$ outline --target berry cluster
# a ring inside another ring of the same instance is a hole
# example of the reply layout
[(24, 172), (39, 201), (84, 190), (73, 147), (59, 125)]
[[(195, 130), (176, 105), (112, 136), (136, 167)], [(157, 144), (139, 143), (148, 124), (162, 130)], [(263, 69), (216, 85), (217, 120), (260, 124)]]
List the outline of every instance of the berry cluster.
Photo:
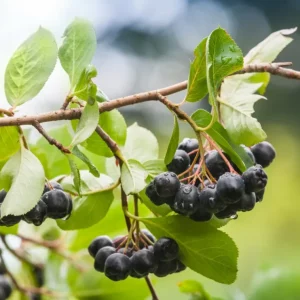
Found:
[(124, 280), (129, 276), (136, 278), (142, 278), (152, 273), (159, 277), (163, 277), (173, 273), (182, 271), (187, 267), (178, 259), (179, 249), (178, 244), (172, 239), (164, 237), (156, 241), (153, 235), (148, 230), (142, 230), (139, 235), (139, 240), (135, 234), (135, 240), (139, 242), (134, 246), (132, 242), (128, 240), (127, 236), (116, 237), (112, 240), (107, 236), (100, 236), (94, 239), (88, 248), (90, 255), (95, 259), (94, 263), (94, 267), (97, 271), (102, 272), (110, 279), (114, 281)]
[(0, 300), (4, 300), (9, 298), (12, 292), (12, 287), (10, 283), (5, 276), (6, 272), (6, 270), (1, 261), (0, 263)]
[[(69, 193), (64, 192), (62, 187), (59, 183), (55, 182), (50, 182), (45, 185), (44, 190), (41, 198), (35, 207), (25, 214), (26, 215), (20, 216), (9, 215), (0, 219), (0, 226), (7, 226), (7, 227), (15, 225), (22, 220), (30, 224), (34, 224), (36, 226), (40, 226), (44, 222), (46, 218), (59, 219), (64, 218), (70, 215), (72, 210), (72, 199)], [(5, 190), (1, 190), (0, 193), (0, 207), (3, 202), (7, 194)]]
[[(211, 219), (213, 214), (220, 219), (232, 217), (237, 217), (237, 212), (242, 211), (249, 211), (253, 209), (256, 203), (262, 201), (268, 178), (263, 168), (268, 167), (275, 157), (276, 153), (272, 145), (267, 142), (262, 142), (250, 148), (243, 147), (253, 162), (252, 166), (242, 174), (238, 169), (230, 160), (227, 155), (219, 150), (214, 149), (207, 152), (203, 158), (198, 159), (198, 143), (196, 139), (184, 139), (178, 148), (172, 161), (168, 166), (168, 171), (160, 174), (147, 186), (146, 193), (150, 200), (156, 205), (168, 204), (172, 210), (179, 214), (187, 216), (196, 221), (207, 221)], [(205, 169), (202, 164), (206, 165)]]

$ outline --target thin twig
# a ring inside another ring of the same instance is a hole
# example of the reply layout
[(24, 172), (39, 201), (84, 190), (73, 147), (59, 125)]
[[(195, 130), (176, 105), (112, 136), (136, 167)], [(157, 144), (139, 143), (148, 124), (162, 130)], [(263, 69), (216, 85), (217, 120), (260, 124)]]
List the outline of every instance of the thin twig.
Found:
[(1, 108), (0, 109), (0, 115), (3, 114), (10, 117), (13, 116), (14, 116), (14, 112), (12, 110), (8, 110)]
[(72, 101), (73, 97), (73, 96), (68, 95), (65, 100), (61, 108), (62, 110), (66, 110), (70, 102)]
[(145, 278), (145, 280), (146, 282), (150, 291), (152, 296), (152, 300), (159, 300), (159, 299), (154, 288), (150, 279), (147, 275)]
[(108, 146), (113, 153), (115, 154), (119, 152), (120, 150), (117, 144), (99, 125), (98, 124), (95, 131)]
[(129, 232), (131, 227), (131, 223), (130, 219), (126, 214), (125, 212), (129, 209), (128, 208), (127, 196), (124, 191), (122, 187), (121, 188), (121, 197), (122, 207), (124, 212), (124, 216), (128, 232)]
[(32, 125), (36, 128), (41, 135), (48, 141), (50, 145), (54, 145), (56, 147), (61, 151), (64, 153), (66, 153), (70, 154), (71, 152), (70, 150), (66, 148), (59, 142), (47, 134), (47, 133), (38, 121), (34, 121)]

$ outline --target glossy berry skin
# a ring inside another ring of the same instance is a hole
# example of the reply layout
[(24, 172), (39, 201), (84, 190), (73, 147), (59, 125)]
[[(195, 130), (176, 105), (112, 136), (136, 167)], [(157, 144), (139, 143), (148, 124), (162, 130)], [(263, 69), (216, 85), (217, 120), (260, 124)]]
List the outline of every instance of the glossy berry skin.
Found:
[(234, 174), (227, 172), (220, 177), (217, 183), (216, 192), (217, 197), (221, 199), (224, 203), (229, 204), (235, 203), (236, 202), (240, 199), (243, 194), (245, 189), (245, 185), (243, 180), (241, 176), (237, 174)]
[[(217, 150), (212, 150), (205, 155), (205, 162), (208, 169), (214, 178), (218, 180), (220, 176), (229, 171), (229, 169), (225, 162)], [(226, 156), (225, 152), (224, 155)]]
[(17, 224), (21, 221), (22, 217), (20, 216), (9, 215), (7, 216), (3, 216), (5, 217), (1, 218), (0, 222), (0, 226), (4, 226), (9, 227), (13, 226)]
[(47, 205), (47, 210), (48, 210), (47, 214), (49, 218), (58, 219), (67, 217), (72, 209), (72, 201), (70, 198), (69, 194), (66, 193), (58, 189), (54, 189), (50, 191), (45, 193), (42, 197), (42, 201)]
[(255, 206), (256, 200), (256, 196), (254, 192), (250, 192), (252, 193), (244, 193), (240, 200), (238, 202), (231, 205), (231, 208), (235, 209), (237, 211), (244, 211), (242, 212), (251, 211)]
[(197, 187), (193, 185), (188, 184), (186, 185), (182, 184), (178, 192), (176, 194), (174, 204), (173, 206), (175, 211), (183, 215), (190, 215), (196, 212), (196, 211), (199, 207), (199, 191)]
[(245, 185), (245, 189), (247, 193), (256, 192), (257, 192), (265, 188), (268, 178), (261, 165), (257, 165), (247, 169), (242, 175)]
[(193, 221), (200, 222), (208, 221), (212, 218), (213, 214), (212, 213), (207, 211), (204, 207), (200, 207), (195, 213), (190, 215), (189, 218), (193, 220)]
[(180, 150), (176, 150), (174, 157), (170, 164), (167, 165), (168, 171), (173, 172), (177, 174), (179, 174), (187, 170), (190, 164), (190, 158), (186, 151)]
[(202, 191), (200, 192), (199, 197), (200, 206), (207, 210), (208, 212), (212, 213), (216, 213), (226, 208), (226, 204), (216, 195), (216, 185), (212, 184), (208, 184), (208, 185), (204, 187)]
[(176, 241), (170, 238), (165, 237), (161, 237), (163, 238), (158, 239), (154, 245), (154, 255), (158, 261), (169, 261), (173, 260), (177, 258), (179, 253), (179, 247)]
[(118, 253), (117, 253), (110, 255), (106, 260), (104, 270), (105, 275), (110, 279), (114, 281), (118, 281), (126, 279), (129, 275), (132, 269), (131, 263), (130, 259), (126, 256), (122, 254)]
[(229, 206), (224, 210), (222, 211), (215, 214), (215, 215), (218, 219), (222, 219), (229, 218), (235, 216), (237, 216), (236, 211), (235, 209), (230, 206)]
[(146, 188), (146, 194), (151, 201), (157, 206), (158, 206), (162, 205), (166, 203), (166, 198), (160, 197), (157, 193), (155, 187), (154, 182), (151, 182)]
[(155, 177), (154, 181), (154, 185), (157, 193), (160, 197), (162, 197), (166, 198), (175, 196), (180, 187), (180, 182), (178, 178), (175, 173), (171, 172), (164, 172)]
[(177, 270), (177, 260), (175, 259), (170, 261), (160, 262), (159, 261), (158, 266), (155, 272), (153, 273), (158, 277), (164, 277), (168, 275), (176, 272)]
[(1, 190), (0, 193), (0, 204), (2, 204), (6, 196), (7, 192), (5, 190)]
[[(199, 147), (198, 140), (194, 138), (184, 138), (182, 142), (179, 144), (178, 149), (181, 150), (186, 151), (184, 152), (189, 153), (193, 151), (198, 149)], [(191, 163), (193, 161), (196, 156), (196, 153), (192, 153), (194, 154), (189, 155)]]
[(9, 282), (5, 277), (1, 276), (0, 279), (0, 287), (1, 291), (2, 291), (4, 292), (0, 294), (5, 296), (4, 300), (5, 299), (9, 298), (12, 292), (12, 288)]
[(89, 244), (88, 250), (89, 254), (93, 257), (95, 257), (97, 253), (101, 248), (109, 246), (112, 247), (114, 247), (114, 245), (110, 238), (107, 236), (100, 236), (96, 238)]
[(39, 200), (39, 201), (35, 207), (28, 212), (23, 216), (23, 220), (28, 223), (32, 223), (36, 226), (40, 226), (43, 223), (47, 216), (47, 205), (41, 200)]
[(256, 161), (256, 163), (261, 165), (264, 168), (268, 167), (272, 162), (276, 156), (276, 152), (273, 146), (268, 142), (264, 141), (264, 142), (259, 143), (251, 147), (251, 150), (255, 157)]
[(158, 265), (157, 264), (157, 260), (154, 255), (154, 253), (146, 249), (142, 249), (134, 253), (132, 257), (131, 258), (131, 262), (133, 270), (137, 273), (143, 276), (145, 276), (156, 271)]
[(264, 189), (260, 190), (260, 191), (255, 193), (256, 195), (256, 202), (261, 202), (263, 199), (265, 191), (265, 189)]
[(48, 192), (53, 189), (56, 189), (63, 190), (62, 186), (57, 182), (55, 181), (50, 181), (50, 182), (45, 184), (43, 192), (44, 195), (47, 191)]
[[(102, 248), (97, 252), (97, 253), (95, 257), (94, 266), (95, 270), (99, 271), (100, 272), (104, 272), (105, 264), (106, 261), (108, 257), (116, 253), (116, 249), (113, 247), (107, 246)], [(121, 254), (119, 255), (126, 256), (122, 254)]]

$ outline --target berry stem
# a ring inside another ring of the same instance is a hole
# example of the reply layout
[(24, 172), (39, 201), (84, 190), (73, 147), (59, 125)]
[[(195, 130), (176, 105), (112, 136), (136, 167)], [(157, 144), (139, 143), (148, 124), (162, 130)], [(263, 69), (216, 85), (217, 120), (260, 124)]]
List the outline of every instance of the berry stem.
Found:
[(146, 282), (150, 291), (152, 296), (152, 300), (159, 300), (159, 299), (154, 288), (150, 279), (149, 276), (146, 276), (145, 279)]
[[(134, 215), (138, 217), (139, 215), (138, 198), (138, 197), (135, 193), (134, 198)], [(140, 235), (140, 225), (138, 220), (136, 220), (136, 241), (137, 245), (139, 245)]]
[(199, 156), (199, 151), (198, 151), (192, 163), (189, 168), (177, 176), (180, 177), (188, 173), (193, 170), (193, 168), (197, 161)]
[(124, 214), (124, 216), (128, 232), (129, 232), (131, 227), (131, 223), (130, 219), (126, 213), (126, 210), (128, 213), (128, 207), (127, 196), (124, 191), (121, 184), (121, 199), (122, 207)]

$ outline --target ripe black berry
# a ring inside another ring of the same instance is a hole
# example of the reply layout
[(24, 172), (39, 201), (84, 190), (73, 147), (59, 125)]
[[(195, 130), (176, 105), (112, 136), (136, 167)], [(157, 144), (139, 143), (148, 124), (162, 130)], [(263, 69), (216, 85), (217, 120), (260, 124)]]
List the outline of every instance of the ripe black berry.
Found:
[(241, 211), (245, 212), (246, 211), (250, 211), (254, 208), (256, 201), (256, 196), (254, 192), (250, 192), (252, 193), (244, 193), (243, 195), (238, 202), (231, 205), (231, 208), (235, 209), (237, 211)]
[[(205, 162), (208, 169), (212, 175), (215, 179), (219, 179), (220, 176), (229, 171), (229, 169), (227, 165), (217, 150), (212, 150), (205, 155)], [(226, 156), (225, 152), (224, 155)]]
[(63, 218), (69, 215), (72, 208), (72, 201), (70, 198), (69, 194), (66, 193), (58, 189), (54, 189), (47, 192), (42, 196), (42, 200), (46, 203), (48, 212), (47, 213), (47, 214), (49, 218), (58, 219)]
[(174, 157), (170, 164), (167, 165), (168, 170), (177, 174), (179, 174), (185, 171), (189, 167), (190, 163), (190, 158), (186, 151), (180, 150), (176, 150)]
[(190, 215), (189, 218), (197, 222), (201, 222), (208, 221), (212, 218), (213, 214), (212, 213), (207, 211), (205, 208), (202, 207), (195, 212), (195, 213)]
[(174, 260), (168, 261), (162, 261), (158, 263), (158, 266), (155, 272), (153, 273), (158, 277), (164, 277), (168, 275), (176, 272), (177, 270), (177, 261), (175, 258)]
[(44, 187), (43, 194), (46, 194), (44, 193), (48, 192), (53, 189), (56, 189), (63, 190), (62, 186), (57, 182), (55, 181), (51, 181), (47, 183), (46, 182)]
[(206, 210), (211, 213), (216, 213), (226, 208), (226, 204), (216, 195), (216, 187), (214, 184), (210, 184), (206, 186), (205, 186), (199, 195), (199, 199), (200, 205), (203, 209), (201, 211)]
[(39, 201), (35, 207), (28, 212), (23, 216), (23, 220), (28, 223), (32, 223), (36, 226), (40, 226), (43, 223), (47, 216), (47, 205), (41, 200), (39, 200)]
[(264, 168), (270, 165), (274, 159), (276, 155), (276, 152), (273, 146), (268, 142), (264, 141), (264, 142), (259, 143), (251, 147), (251, 150), (255, 157), (256, 161), (256, 163), (261, 165)]
[(175, 259), (178, 255), (179, 251), (179, 247), (176, 241), (170, 238), (165, 237), (161, 237), (163, 238), (158, 239), (154, 245), (154, 254), (156, 258), (160, 261), (170, 261)]
[(176, 273), (178, 273), (183, 271), (187, 268), (186, 267), (180, 260), (177, 260), (177, 264)]
[(196, 186), (195, 186), (189, 184), (185, 184), (187, 185), (182, 184), (179, 190), (176, 194), (174, 204), (173, 206), (175, 211), (181, 214), (186, 215), (191, 215), (191, 214), (195, 213), (199, 206), (199, 192)]
[(231, 218), (229, 217), (237, 216), (236, 211), (235, 209), (230, 206), (229, 206), (224, 210), (215, 214), (216, 217), (220, 219)]
[(255, 193), (256, 195), (256, 202), (261, 202), (263, 199), (265, 191), (265, 189), (263, 189)]
[[(147, 186), (146, 190), (146, 194), (151, 201), (156, 205), (159, 206), (165, 204), (167, 199), (159, 196), (156, 191), (155, 186), (153, 181)], [(173, 196), (172, 199), (174, 198)]]
[(3, 203), (4, 200), (6, 196), (7, 192), (5, 190), (1, 190), (0, 193), (0, 204)]
[(114, 281), (118, 281), (126, 279), (129, 275), (132, 269), (130, 259), (126, 256), (122, 254), (118, 253), (117, 253), (110, 255), (106, 260), (104, 270), (106, 276), (110, 279)]
[(157, 267), (157, 261), (153, 253), (145, 248), (134, 253), (132, 257), (131, 258), (131, 262), (133, 270), (137, 273), (143, 276), (145, 276), (156, 271)]
[(178, 178), (175, 173), (171, 172), (164, 172), (155, 177), (154, 181), (154, 185), (157, 193), (160, 197), (162, 197), (166, 198), (175, 196), (176, 193), (180, 187), (180, 182)]
[(243, 178), (245, 184), (245, 188), (246, 192), (250, 193), (251, 192), (257, 192), (265, 188), (268, 178), (261, 165), (257, 165), (249, 168), (242, 174), (242, 178)]
[(8, 227), (13, 226), (17, 224), (21, 221), (22, 217), (20, 216), (9, 215), (4, 217), (0, 219), (0, 225)]
[[(95, 257), (94, 266), (95, 270), (99, 271), (100, 272), (104, 272), (105, 264), (106, 261), (109, 256), (116, 253), (116, 249), (113, 247), (107, 246), (102, 248), (97, 252), (97, 253)], [(121, 254), (119, 255), (126, 256), (122, 254)]]
[[(184, 138), (182, 142), (179, 144), (178, 148), (179, 150), (183, 150), (187, 153), (189, 153), (199, 148), (198, 140), (194, 138)], [(190, 161), (192, 162), (194, 159), (196, 155), (196, 153), (192, 153), (194, 154), (190, 154)]]
[(114, 246), (112, 241), (111, 240), (108, 236), (100, 236), (96, 238), (89, 244), (88, 250), (89, 254), (93, 257), (95, 257), (97, 253), (101, 248), (109, 246), (112, 247)]
[(5, 299), (9, 298), (12, 292), (12, 288), (9, 282), (5, 277), (1, 276), (0, 279), (0, 289), (3, 293), (3, 294), (5, 297), (6, 298), (2, 298)]
[(244, 182), (241, 176), (237, 174), (234, 174), (227, 172), (218, 179), (216, 190), (216, 195), (225, 203), (229, 204), (237, 202), (240, 199), (244, 192), (245, 188)]

